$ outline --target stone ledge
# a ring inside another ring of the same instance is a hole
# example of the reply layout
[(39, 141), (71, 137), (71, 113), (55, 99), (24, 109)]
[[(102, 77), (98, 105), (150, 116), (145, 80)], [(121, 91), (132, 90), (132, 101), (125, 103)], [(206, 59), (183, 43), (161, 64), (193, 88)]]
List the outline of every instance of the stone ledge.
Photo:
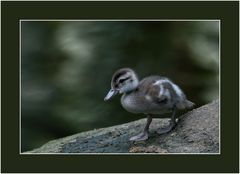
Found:
[(31, 153), (219, 153), (219, 101), (215, 99), (215, 101), (188, 112), (180, 117), (178, 124), (174, 130), (166, 134), (160, 136), (154, 132), (159, 128), (168, 124), (168, 120), (164, 119), (153, 119), (150, 129), (150, 137), (147, 141), (134, 143), (128, 141), (130, 137), (142, 131), (146, 121), (146, 119), (142, 119), (132, 122), (111, 127), (98, 129), (77, 134), (67, 137), (51, 141), (41, 147), (24, 153)]

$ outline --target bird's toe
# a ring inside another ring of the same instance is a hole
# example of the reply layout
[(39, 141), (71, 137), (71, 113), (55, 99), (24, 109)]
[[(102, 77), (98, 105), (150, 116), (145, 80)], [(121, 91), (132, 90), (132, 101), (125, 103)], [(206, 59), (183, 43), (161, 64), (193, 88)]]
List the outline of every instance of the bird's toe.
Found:
[(141, 133), (137, 135), (130, 138), (129, 140), (132, 141), (143, 141), (148, 139), (148, 133), (144, 132), (145, 133)]

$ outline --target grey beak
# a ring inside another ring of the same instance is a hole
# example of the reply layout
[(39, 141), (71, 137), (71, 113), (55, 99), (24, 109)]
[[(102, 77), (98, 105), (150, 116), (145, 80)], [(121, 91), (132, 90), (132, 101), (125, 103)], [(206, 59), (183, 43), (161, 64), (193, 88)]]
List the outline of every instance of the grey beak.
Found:
[(110, 89), (110, 90), (104, 99), (104, 101), (106, 101), (110, 99), (118, 93), (118, 90), (114, 89)]

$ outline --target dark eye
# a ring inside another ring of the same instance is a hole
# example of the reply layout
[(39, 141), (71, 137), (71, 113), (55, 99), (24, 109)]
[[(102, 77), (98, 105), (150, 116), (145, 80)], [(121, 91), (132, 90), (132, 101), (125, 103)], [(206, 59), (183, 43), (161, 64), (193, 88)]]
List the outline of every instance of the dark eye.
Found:
[(126, 80), (124, 79), (120, 79), (119, 82), (120, 83), (124, 82)]
[(119, 82), (120, 83), (122, 83), (127, 80), (131, 78), (132, 77), (128, 77), (124, 79), (120, 79)]

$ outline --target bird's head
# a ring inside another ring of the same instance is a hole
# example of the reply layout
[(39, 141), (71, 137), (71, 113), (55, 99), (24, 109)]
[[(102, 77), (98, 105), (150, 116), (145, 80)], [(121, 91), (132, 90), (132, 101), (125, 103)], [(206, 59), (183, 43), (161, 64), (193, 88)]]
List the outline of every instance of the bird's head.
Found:
[(104, 99), (106, 101), (110, 99), (117, 94), (121, 94), (130, 92), (134, 90), (138, 87), (139, 82), (138, 78), (136, 74), (132, 69), (128, 68), (122, 68), (118, 70), (113, 74), (111, 82), (111, 88), (110, 90)]

